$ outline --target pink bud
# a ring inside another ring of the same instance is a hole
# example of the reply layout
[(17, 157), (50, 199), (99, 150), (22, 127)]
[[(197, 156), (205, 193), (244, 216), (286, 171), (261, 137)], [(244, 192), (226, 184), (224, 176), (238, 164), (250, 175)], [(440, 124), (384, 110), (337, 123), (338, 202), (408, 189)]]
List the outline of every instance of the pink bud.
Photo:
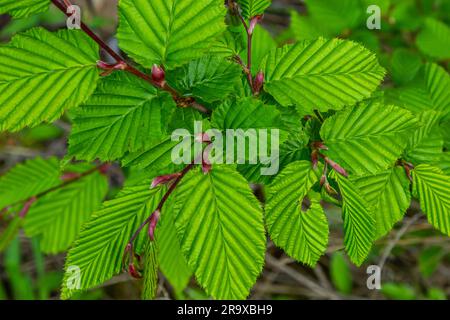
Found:
[(259, 21), (261, 21), (263, 17), (263, 15), (257, 15), (250, 20), (250, 24), (248, 30), (248, 34), (251, 35), (253, 34), (255, 28)]
[(19, 213), (19, 217), (22, 218), (24, 218), (27, 214), (32, 205), (37, 199), (36, 197), (32, 197), (25, 203), (23, 208), (22, 209)]
[(155, 230), (160, 217), (161, 212), (158, 210), (156, 210), (156, 211), (152, 213), (152, 215), (150, 219), (148, 230), (148, 234), (151, 241), (154, 241), (155, 237)]
[(208, 174), (212, 169), (212, 165), (205, 162), (203, 162), (202, 165), (202, 171), (204, 174)]
[(411, 168), (407, 165), (404, 166), (404, 167), (406, 175), (407, 175), (408, 179), (412, 182), (413, 182), (413, 179), (411, 173)]
[(212, 166), (210, 161), (209, 158), (210, 149), (211, 145), (208, 145), (204, 150), (202, 156), (202, 171), (204, 174), (208, 174), (212, 169)]
[(324, 143), (320, 141), (316, 141), (315, 143), (314, 141), (312, 145), (314, 149), (323, 150), (329, 150), (329, 149)]
[(321, 179), (320, 180), (320, 186), (322, 186), (327, 182), (327, 178), (326, 175), (322, 175)]
[(99, 171), (102, 175), (106, 175), (107, 172), (111, 166), (110, 164), (105, 164), (101, 165), (98, 169)]
[(105, 70), (102, 74), (101, 72), (101, 76), (106, 76), (110, 74), (115, 70), (126, 70), (127, 66), (126, 62), (122, 61), (119, 62), (114, 64), (110, 64), (103, 61), (97, 61), (97, 65), (100, 69)]
[(80, 175), (79, 173), (71, 172), (66, 172), (68, 173), (64, 173), (60, 178), (61, 180), (65, 182), (70, 181), (76, 179), (80, 177)]
[(327, 182), (324, 185), (324, 186), (328, 194), (333, 195), (338, 195), (337, 191)]
[(152, 68), (152, 79), (156, 86), (163, 87), (165, 84), (165, 71), (159, 66), (155, 64), (154, 64)]
[(257, 94), (259, 94), (263, 86), (264, 82), (264, 74), (261, 70), (256, 76), (254, 80), (253, 86), (254, 88), (254, 92)]
[(324, 159), (334, 170), (340, 174), (345, 177), (348, 177), (348, 175), (347, 171), (338, 164), (332, 160), (327, 157), (324, 158)]
[(100, 69), (105, 70), (110, 70), (114, 68), (114, 64), (110, 64), (100, 60), (98, 62), (97, 60), (97, 65)]
[(151, 184), (151, 188), (154, 188), (162, 184), (166, 184), (173, 181), (174, 180), (180, 176), (180, 173), (176, 173), (172, 174), (159, 176), (154, 179), (153, 180)]
[(130, 262), (128, 269), (128, 273), (134, 278), (138, 279), (142, 278), (142, 277), (138, 271), (137, 271), (135, 266), (131, 263)]
[(313, 165), (313, 169), (316, 170), (318, 167), (318, 154), (316, 150), (314, 150), (313, 152), (312, 150), (311, 156), (311, 160)]
[(210, 137), (205, 133), (201, 133), (199, 134), (195, 137), (195, 141), (199, 143), (210, 143), (212, 142)]

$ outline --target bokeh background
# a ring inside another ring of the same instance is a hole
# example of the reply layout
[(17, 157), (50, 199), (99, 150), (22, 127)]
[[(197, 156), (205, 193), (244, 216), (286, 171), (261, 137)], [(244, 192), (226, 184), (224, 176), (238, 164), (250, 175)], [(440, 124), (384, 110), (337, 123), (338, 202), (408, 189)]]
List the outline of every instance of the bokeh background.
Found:
[[(440, 234), (427, 223), (417, 204), (413, 204), (402, 222), (387, 236), (377, 241), (366, 263), (359, 268), (351, 265), (343, 252), (342, 220), (338, 209), (328, 208), (327, 213), (331, 226), (330, 244), (327, 252), (314, 270), (295, 262), (269, 243), (265, 268), (250, 297), (255, 299), (447, 299), (450, 295), (450, 238)], [(274, 0), (263, 21), (263, 25), (279, 44), (321, 36), (351, 39), (362, 43), (378, 55), (381, 63), (389, 72), (383, 88), (397, 88), (411, 80), (425, 61), (434, 61), (449, 70), (450, 60), (448, 34), (437, 33), (434, 26), (436, 22), (450, 29), (450, 0), (312, 0), (306, 2), (299, 0)], [(64, 255), (48, 256), (41, 253), (39, 247), (39, 239), (29, 239), (20, 232), (10, 232), (8, 217), (0, 217), (0, 299), (58, 299), (64, 260)], [(0, 175), (19, 162), (38, 156), (64, 156), (70, 121), (65, 117), (50, 125), (43, 125), (14, 134), (0, 134)], [(83, 20), (113, 47), (117, 48), (115, 33), (117, 25), (116, 0), (73, 0), (82, 8)], [(7, 16), (0, 16), (0, 43), (6, 43), (17, 32), (39, 25), (54, 31), (65, 26), (65, 17), (52, 7), (49, 12), (21, 20), (12, 20)], [(78, 299), (139, 299), (141, 283), (124, 273), (114, 278), (98, 288), (77, 296)], [(160, 299), (208, 299), (193, 279), (183, 292), (176, 294), (161, 275), (158, 293)], [(367, 277), (366, 269), (370, 265), (382, 265), (382, 290), (369, 290), (366, 285)], [(365, 10), (371, 4), (378, 4), (382, 11), (382, 30), (368, 30), (366, 26), (368, 15)], [(117, 167), (109, 178), (112, 186), (109, 196), (113, 196), (123, 182), (123, 173)], [(329, 3), (318, 10), (310, 10), (313, 5), (319, 6), (323, 1)]]

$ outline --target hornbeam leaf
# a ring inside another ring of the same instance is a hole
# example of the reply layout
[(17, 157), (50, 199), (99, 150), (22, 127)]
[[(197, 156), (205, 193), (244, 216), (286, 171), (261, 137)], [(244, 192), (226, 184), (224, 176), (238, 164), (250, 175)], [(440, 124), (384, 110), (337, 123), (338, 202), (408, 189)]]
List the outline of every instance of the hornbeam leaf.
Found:
[(225, 19), (226, 11), (223, 0), (119, 0), (119, 17), (120, 23), (117, 37), (121, 48), (136, 61), (146, 67), (150, 67), (154, 64), (161, 64), (170, 69), (202, 56), (204, 52), (210, 48), (217, 36), (226, 30)]
[[(122, 165), (126, 167), (134, 167), (138, 169), (146, 171), (150, 170), (153, 172), (169, 167), (174, 169), (174, 164), (172, 158), (172, 154), (173, 150), (180, 142), (176, 141), (172, 141), (171, 137), (167, 136), (162, 139), (158, 142), (154, 144), (150, 147), (143, 151), (134, 152), (127, 155), (122, 159)], [(170, 171), (174, 172), (176, 171), (171, 169)]]
[(59, 163), (57, 158), (52, 157), (48, 159), (36, 158), (17, 165), (3, 176), (0, 178), (0, 210), (8, 206), (27, 199), (62, 183), (59, 177), (60, 176)]
[(192, 275), (192, 273), (182, 253), (179, 240), (178, 240), (174, 223), (173, 210), (173, 202), (168, 202), (163, 211), (161, 220), (157, 229), (157, 237), (159, 245), (159, 258), (160, 268), (162, 272), (177, 293), (183, 291), (186, 287)]
[(254, 98), (250, 97), (248, 98), (243, 98), (232, 101), (226, 101), (214, 110), (212, 115), (211, 124), (214, 128), (225, 129), (261, 129), (280, 128), (281, 115), (275, 106), (267, 105)]
[(318, 201), (313, 200), (310, 209), (303, 210), (302, 205), (304, 199), (313, 185), (319, 180), (312, 167), (311, 161), (298, 161), (290, 164), (279, 174), (268, 188), (266, 205), (265, 209), (266, 213), (266, 223), (269, 235), (276, 245), (284, 250), (288, 255), (305, 264), (312, 266), (316, 264), (320, 257), (325, 252), (328, 241), (328, 225), (326, 217)]
[(414, 196), (418, 197), (422, 211), (426, 214), (429, 223), (446, 235), (450, 236), (450, 176), (445, 175), (439, 168), (426, 164), (420, 164), (413, 170), (413, 192)]
[(329, 150), (326, 154), (333, 160), (337, 162), (344, 168), (358, 175), (373, 174), (385, 170), (390, 167), (399, 159), (407, 144), (409, 136), (417, 126), (417, 120), (408, 110), (393, 106), (384, 106), (377, 102), (365, 103), (342, 110), (326, 120), (321, 129), (321, 136)]
[(222, 100), (228, 96), (233, 91), (235, 86), (240, 79), (242, 74), (241, 67), (235, 63), (229, 62), (214, 56), (204, 56), (204, 57), (194, 60), (183, 66), (174, 70), (167, 75), (167, 80), (171, 86), (184, 96), (190, 97), (193, 96), (209, 103)]
[(81, 160), (91, 161), (98, 158), (104, 161), (115, 160), (121, 157), (127, 152), (134, 152), (141, 151), (159, 141), (167, 132), (166, 127), (170, 117), (175, 110), (175, 104), (171, 96), (167, 93), (159, 92), (152, 86), (146, 82), (131, 75), (122, 72), (118, 72), (110, 76), (103, 78), (99, 83), (97, 89), (85, 104), (73, 111), (73, 128), (69, 140), (69, 155)]
[(384, 77), (385, 71), (378, 63), (375, 55), (360, 45), (350, 41), (337, 39), (327, 40), (321, 38), (314, 41), (303, 41), (293, 45), (287, 45), (281, 48), (271, 51), (261, 64), (266, 76), (264, 88), (269, 93), (283, 106), (296, 105), (307, 110), (318, 109), (324, 111), (331, 109), (340, 109), (347, 105), (352, 105), (359, 101), (369, 97), (378, 86)]
[(47, 10), (51, 0), (0, 0), (0, 14), (8, 13), (15, 18), (22, 18), (38, 13), (43, 12)]
[(158, 245), (156, 241), (150, 241), (145, 245), (144, 262), (144, 270), (143, 275), (144, 281), (143, 285), (142, 298), (145, 300), (151, 300), (155, 298), (157, 293), (158, 283), (158, 268), (159, 264), (158, 259)]
[(427, 55), (442, 60), (450, 58), (450, 29), (447, 24), (432, 18), (428, 18), (425, 22), (424, 27), (417, 37), (416, 42), (417, 45), (420, 50)]
[[(129, 240), (138, 227), (153, 211), (157, 206), (164, 192), (163, 188), (149, 189), (150, 182), (136, 186), (124, 188), (113, 200), (104, 202), (102, 208), (93, 215), (89, 221), (85, 223), (74, 245), (67, 255), (65, 267), (66, 273), (64, 277), (61, 295), (63, 299), (68, 299), (77, 291), (89, 289), (106, 281), (123, 270), (123, 254)], [(135, 243), (137, 254), (142, 253), (145, 242), (149, 240), (146, 232), (142, 232)], [(71, 269), (75, 267), (80, 269), (79, 287), (73, 286)]]
[(246, 36), (241, 32), (232, 27), (228, 27), (226, 31), (218, 36), (214, 41), (208, 53), (218, 57), (226, 58), (230, 58), (238, 55), (243, 51), (246, 44)]
[(208, 294), (217, 299), (243, 299), (247, 297), (251, 288), (255, 282), (263, 267), (266, 240), (263, 221), (263, 213), (258, 201), (254, 196), (245, 179), (230, 167), (222, 166), (214, 166), (212, 171), (208, 174), (204, 174), (199, 170), (193, 170), (183, 179), (174, 194), (174, 218), (178, 236), (184, 254), (200, 285), (205, 288)]
[(96, 64), (98, 59), (98, 46), (80, 30), (62, 30), (52, 33), (42, 28), (35, 28), (23, 33), (16, 35), (9, 44), (0, 47), (0, 130), (18, 131), (26, 126), (35, 126), (44, 121), (54, 121), (67, 109), (73, 108), (84, 102), (95, 90), (99, 76)]
[[(278, 164), (279, 170), (283, 170), (287, 165), (295, 161), (310, 159), (310, 151), (308, 147), (309, 137), (304, 131), (297, 129), (296, 131), (292, 130), (290, 134), (285, 141), (282, 142), (279, 147), (279, 151)], [(238, 170), (248, 181), (253, 183), (268, 184), (273, 180), (274, 176), (266, 175), (261, 175), (261, 169), (268, 165), (259, 161), (256, 165), (246, 164), (238, 166)]]
[(361, 195), (361, 191), (348, 179), (334, 172), (332, 173), (337, 182), (342, 196), (342, 214), (344, 225), (344, 242), (346, 251), (352, 262), (359, 266), (362, 264), (370, 252), (376, 231), (375, 220), (370, 209), (369, 204)]
[(434, 165), (438, 167), (443, 171), (445, 175), (450, 176), (450, 152), (442, 152), (438, 162), (433, 164)]
[(242, 11), (242, 16), (246, 19), (250, 19), (258, 15), (262, 15), (267, 8), (271, 5), (272, 0), (237, 0), (237, 2), (240, 6)]
[[(108, 184), (106, 179), (99, 171), (82, 178), (42, 197), (32, 206), (27, 215), (25, 221), (25, 231), (28, 236), (41, 236), (41, 248), (43, 252), (55, 254), (66, 250), (73, 242), (79, 233), (83, 223), (87, 221), (93, 212), (100, 207), (108, 189)], [(80, 173), (90, 168), (90, 166), (78, 165), (71, 171)]]
[(403, 217), (411, 202), (410, 183), (405, 173), (403, 168), (397, 167), (373, 175), (353, 178), (351, 180), (362, 193), (364, 197), (372, 207), (372, 212), (374, 213), (376, 226), (375, 240), (387, 234), (393, 228), (394, 224), (400, 221)]
[(400, 89), (399, 98), (403, 104), (402, 106), (416, 113), (420, 113), (429, 110), (433, 110), (442, 113), (443, 118), (450, 120), (450, 77), (446, 70), (437, 64), (427, 63), (421, 70), (413, 83), (405, 88)]
[[(349, 29), (352, 29), (359, 26), (364, 19), (364, 14), (368, 6), (364, 6), (360, 1), (350, 0), (331, 1), (325, 0), (305, 0), (308, 11), (308, 17), (320, 28), (324, 28), (327, 32), (326, 34), (333, 36), (337, 36)], [(298, 32), (304, 32), (304, 30), (298, 30)]]
[(446, 122), (441, 123), (440, 128), (441, 136), (443, 137), (444, 141), (444, 147), (448, 150), (450, 150), (450, 121), (446, 121)]
[(439, 122), (442, 114), (431, 110), (422, 112), (417, 116), (422, 126), (417, 130), (414, 133), (410, 139), (407, 149), (406, 148), (404, 159), (413, 163), (413, 164), (428, 163), (432, 163), (438, 161), (444, 149), (444, 141), (439, 126)]
[(421, 57), (417, 54), (403, 48), (394, 50), (392, 55), (391, 62), (391, 70), (393, 81), (397, 84), (401, 85), (409, 82), (414, 79), (414, 78), (420, 69), (422, 65)]

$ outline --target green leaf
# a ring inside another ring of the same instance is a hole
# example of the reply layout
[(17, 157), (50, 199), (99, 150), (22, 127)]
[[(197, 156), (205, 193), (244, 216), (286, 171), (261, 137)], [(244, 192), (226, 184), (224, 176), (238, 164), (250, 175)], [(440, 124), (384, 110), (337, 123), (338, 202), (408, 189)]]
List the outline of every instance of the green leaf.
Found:
[(376, 227), (375, 240), (385, 235), (393, 228), (394, 224), (401, 220), (409, 207), (411, 201), (410, 186), (410, 182), (405, 173), (403, 168), (395, 167), (383, 172), (368, 176), (352, 178), (351, 180), (362, 193), (363, 196), (372, 207), (372, 211), (375, 217)]
[(391, 21), (396, 21), (394, 26), (396, 30), (409, 31), (415, 31), (420, 28), (423, 22), (421, 15), (420, 9), (415, 2), (407, 0), (401, 1), (395, 1), (395, 4), (389, 14)]
[(391, 66), (392, 77), (395, 83), (402, 85), (409, 82), (414, 79), (415, 76), (421, 67), (422, 63), (420, 56), (406, 49), (400, 48), (393, 51), (392, 55)]
[(450, 176), (450, 152), (445, 152), (441, 153), (441, 158), (440, 156), (439, 161), (433, 164), (434, 165), (438, 167), (443, 171), (445, 175)]
[(441, 123), (440, 127), (440, 131), (442, 136), (444, 140), (444, 147), (448, 150), (450, 150), (450, 121), (446, 121), (446, 122)]
[(22, 18), (38, 13), (43, 12), (47, 10), (51, 0), (2, 0), (0, 4), (0, 14), (8, 13), (15, 18)]
[(447, 300), (446, 292), (439, 288), (429, 288), (427, 294), (427, 298), (431, 300)]
[(352, 290), (352, 274), (348, 263), (344, 255), (340, 252), (336, 252), (331, 256), (330, 265), (330, 277), (333, 284), (336, 289), (340, 292), (344, 294), (350, 294)]
[(431, 246), (421, 251), (418, 261), (419, 269), (421, 273), (425, 278), (429, 278), (437, 269), (445, 256), (445, 252), (442, 247), (438, 246)]
[(125, 153), (141, 151), (160, 141), (167, 133), (166, 127), (171, 115), (175, 110), (176, 106), (171, 96), (167, 93), (159, 92), (152, 86), (146, 82), (132, 75), (121, 72), (117, 72), (112, 75), (104, 78), (100, 81), (97, 89), (87, 102), (73, 112), (73, 128), (69, 140), (69, 156), (74, 156), (78, 159), (91, 161), (97, 158), (104, 161), (115, 160), (122, 157)]
[[(222, 130), (224, 134), (222, 145), (224, 149), (224, 154), (215, 153), (216, 159), (222, 160), (227, 163), (252, 164), (257, 164), (268, 166), (271, 161), (273, 162), (277, 160), (274, 150), (279, 147), (278, 142), (286, 138), (278, 131), (281, 124), (281, 117), (280, 113), (275, 106), (268, 105), (252, 97), (230, 101), (226, 101), (217, 108), (213, 113), (211, 121), (211, 125), (215, 128)], [(234, 146), (234, 153), (230, 152)], [(262, 147), (265, 142), (266, 148)]]
[(429, 56), (435, 58), (442, 60), (449, 59), (450, 57), (450, 29), (445, 23), (440, 21), (433, 18), (428, 18), (425, 22), (424, 28), (422, 30), (419, 34), (416, 39), (416, 43), (420, 51)]
[(258, 15), (262, 15), (267, 8), (271, 5), (272, 0), (237, 0), (237, 2), (240, 6), (242, 11), (242, 16), (246, 19), (250, 19)]
[(0, 210), (8, 206), (27, 199), (62, 183), (59, 177), (60, 176), (59, 163), (58, 159), (54, 157), (48, 159), (36, 158), (17, 165), (0, 178)]
[(144, 260), (144, 265), (143, 280), (144, 278), (142, 297), (143, 300), (152, 300), (156, 297), (158, 285), (158, 244), (154, 241), (149, 241), (145, 247)]
[(332, 33), (327, 27), (327, 26), (323, 24), (309, 16), (300, 15), (296, 10), (290, 10), (291, 20), (290, 31), (293, 37), (298, 41), (309, 40), (315, 40), (321, 37), (331, 37)]
[(245, 299), (263, 268), (266, 240), (263, 221), (263, 214), (260, 206), (244, 178), (231, 168), (226, 166), (215, 166), (209, 174), (204, 174), (199, 170), (191, 171), (183, 180), (175, 192), (174, 217), (178, 236), (184, 254), (200, 285), (205, 288), (208, 294), (217, 299)]
[(290, 164), (279, 174), (268, 188), (266, 205), (265, 209), (266, 213), (266, 223), (269, 234), (274, 243), (285, 251), (288, 255), (305, 264), (311, 266), (315, 266), (320, 257), (325, 252), (328, 242), (328, 223), (324, 212), (319, 202), (313, 199), (310, 208), (303, 210), (302, 205), (304, 200), (313, 185), (318, 181), (318, 177), (312, 168), (312, 164), (308, 161), (298, 161)]
[(416, 113), (429, 110), (434, 110), (442, 113), (443, 117), (450, 120), (450, 76), (442, 67), (436, 64), (428, 63), (422, 68), (413, 84), (401, 90), (399, 98), (404, 107)]
[(416, 294), (414, 290), (411, 286), (407, 284), (397, 283), (386, 283), (382, 285), (381, 291), (383, 295), (390, 299), (397, 300), (415, 300), (416, 298)]
[(122, 166), (129, 167), (134, 167), (141, 170), (151, 170), (152, 172), (156, 172), (161, 169), (169, 167), (173, 168), (172, 154), (173, 148), (179, 144), (179, 141), (172, 141), (170, 136), (164, 137), (161, 141), (154, 144), (146, 150), (137, 152), (131, 153), (125, 156), (122, 161)]
[(215, 38), (227, 29), (224, 22), (226, 10), (222, 0), (121, 0), (119, 4), (119, 27), (117, 36), (121, 49), (143, 66), (150, 67), (154, 64), (163, 65), (170, 69), (189, 61), (200, 57), (210, 48)]
[[(43, 252), (54, 254), (64, 251), (71, 245), (78, 235), (84, 222), (88, 220), (93, 212), (100, 207), (108, 189), (108, 184), (106, 179), (100, 172), (95, 172), (75, 182), (68, 184), (62, 188), (48, 194), (41, 198), (32, 206), (27, 215), (25, 221), (25, 232), (29, 237), (41, 236), (41, 248)], [(82, 172), (81, 169), (86, 169), (87, 165), (76, 168)]]
[(224, 99), (234, 91), (234, 87), (240, 79), (242, 74), (241, 67), (235, 63), (229, 62), (224, 59), (213, 56), (204, 56), (204, 57), (194, 60), (183, 66), (174, 70), (168, 74), (167, 79), (168, 83), (183, 96), (200, 98), (203, 101), (210, 103)]
[(350, 105), (369, 97), (378, 86), (384, 77), (385, 71), (377, 62), (376, 56), (360, 45), (350, 41), (337, 39), (327, 40), (321, 38), (314, 41), (303, 41), (293, 45), (288, 45), (270, 52), (263, 62), (262, 67), (266, 76), (265, 90), (269, 93), (283, 106), (296, 105), (303, 109), (309, 110), (318, 109), (324, 111), (331, 109), (340, 109), (346, 105)]
[[(279, 147), (279, 153), (278, 166), (280, 171), (284, 169), (289, 164), (295, 161), (302, 160), (306, 160), (310, 159), (310, 151), (308, 147), (309, 138), (307, 134), (302, 130), (297, 129), (296, 131), (292, 131), (285, 141), (282, 142)], [(255, 183), (268, 184), (272, 181), (274, 176), (266, 175), (261, 175), (261, 169), (265, 165), (260, 162), (254, 165), (250, 164), (238, 165), (239, 172), (250, 182)]]
[(230, 58), (239, 55), (243, 51), (246, 46), (246, 36), (241, 32), (235, 28), (229, 26), (226, 31), (218, 36), (213, 42), (211, 47), (207, 53), (219, 57), (226, 58)]
[(305, 0), (309, 15), (313, 20), (323, 25), (331, 35), (336, 36), (340, 35), (343, 31), (357, 27), (359, 23), (363, 20), (363, 14), (365, 13), (365, 9), (359, 1), (351, 0), (330, 1), (328, 0)]
[(2, 94), (0, 98), (0, 130), (18, 131), (26, 126), (35, 126), (44, 121), (50, 122), (56, 120), (67, 109), (73, 108), (84, 102), (94, 91), (99, 77), (96, 64), (98, 59), (98, 46), (80, 30), (62, 30), (55, 33), (51, 33), (43, 28), (35, 28), (15, 36), (8, 45), (0, 47), (0, 55), (2, 59), (0, 66), (0, 90)]
[(0, 237), (0, 253), (3, 253), (5, 250), (17, 236), (23, 225), (23, 218), (17, 216), (12, 218), (12, 219), (7, 221), (7, 226), (3, 229), (1, 230)]
[(408, 138), (417, 126), (417, 120), (409, 111), (393, 106), (385, 106), (377, 102), (371, 102), (348, 108), (337, 113), (325, 121), (321, 129), (321, 136), (329, 149), (327, 155), (346, 169), (358, 175), (365, 175), (382, 171), (390, 167), (399, 159), (407, 144)]
[(247, 98), (242, 98), (231, 101), (226, 101), (223, 103), (213, 112), (211, 122), (212, 127), (220, 129), (262, 129), (279, 128), (281, 119), (280, 113), (274, 106), (266, 105), (263, 102), (252, 97)]
[(425, 164), (421, 164), (416, 167), (413, 172), (413, 192), (414, 196), (418, 197), (422, 211), (427, 215), (429, 223), (446, 235), (450, 236), (450, 177), (445, 175), (439, 168)]
[(159, 255), (160, 267), (162, 272), (177, 293), (182, 292), (187, 286), (192, 275), (192, 273), (182, 253), (179, 240), (178, 240), (174, 223), (173, 212), (173, 202), (168, 202), (163, 212), (162, 217), (157, 230), (157, 237), (159, 244)]
[(429, 111), (425, 111), (418, 115), (418, 119), (422, 125), (420, 129), (415, 131), (410, 140), (406, 149), (404, 158), (414, 164), (437, 162), (441, 156), (444, 146), (443, 138), (438, 126), (441, 116), (441, 114), (431, 110)]
[(346, 251), (352, 262), (358, 266), (362, 264), (370, 252), (374, 238), (376, 226), (374, 217), (369, 208), (369, 204), (361, 195), (361, 191), (349, 180), (336, 173), (333, 173), (339, 187), (343, 202), (342, 207), (342, 213), (344, 225), (344, 242)]
[[(105, 202), (100, 210), (95, 213), (87, 223), (85, 223), (74, 245), (67, 255), (65, 267), (66, 271), (72, 266), (80, 267), (80, 288), (70, 287), (71, 274), (67, 271), (64, 277), (61, 297), (67, 300), (77, 291), (89, 289), (102, 283), (121, 271), (123, 267), (122, 259), (127, 243), (140, 224), (150, 215), (157, 206), (163, 194), (163, 188), (149, 189), (150, 183), (142, 183), (142, 185), (125, 188), (112, 200)], [(143, 231), (135, 242), (136, 251), (139, 255), (143, 250), (144, 244), (148, 237)]]

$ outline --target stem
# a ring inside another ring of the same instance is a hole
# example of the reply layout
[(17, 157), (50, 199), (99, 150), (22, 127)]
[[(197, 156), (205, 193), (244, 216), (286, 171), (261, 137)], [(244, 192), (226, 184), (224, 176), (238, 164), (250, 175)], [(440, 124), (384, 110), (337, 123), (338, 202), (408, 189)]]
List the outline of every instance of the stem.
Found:
[(137, 229), (129, 240), (126, 247), (124, 259), (127, 251), (129, 255), (130, 263), (132, 263), (132, 259), (134, 252), (133, 248), (133, 244), (136, 239), (139, 235), (144, 227), (150, 222), (155, 212), (160, 212), (170, 196), (184, 177), (195, 165), (195, 161), (188, 165), (181, 171), (179, 175), (170, 186), (159, 203), (156, 209), (152, 213)]
[[(247, 36), (247, 67), (249, 70), (251, 75), (252, 61), (252, 38), (253, 38), (252, 34), (249, 33)], [(253, 86), (251, 82), (252, 87), (253, 89)]]
[(170, 186), (169, 188), (161, 200), (156, 210), (161, 210), (168, 199), (169, 197), (173, 192), (184, 177), (194, 166), (196, 162), (192, 162), (192, 163), (186, 166), (180, 173), (180, 174)]
[[(125, 62), (118, 54), (101, 39), (86, 25), (82, 22), (81, 23), (81, 29), (92, 39), (104, 50), (118, 62)], [(72, 15), (69, 13), (67, 13), (67, 7), (68, 7), (65, 2), (64, 4), (57, 0), (51, 0), (54, 5), (62, 12), (67, 16), (69, 17)], [(66, 2), (69, 3), (71, 2)]]
[(247, 34), (247, 65), (245, 66), (241, 58), (240, 57), (236, 58), (237, 62), (242, 66), (244, 72), (247, 76), (247, 79), (252, 91), (252, 93), (256, 93), (255, 92), (253, 85), (253, 78), (251, 73), (252, 59), (252, 32), (250, 32), (249, 26), (240, 12), (236, 3), (236, 2), (232, 1), (233, 5), (231, 6), (233, 14), (238, 15), (239, 19), (244, 27)]
[[(124, 71), (127, 71), (142, 79), (150, 84), (159, 88), (154, 82), (151, 77), (144, 73), (139, 70), (128, 63), (117, 53), (107, 44), (99, 37), (85, 24), (81, 21), (81, 29), (93, 40), (106, 52), (113, 58), (116, 60), (116, 63), (122, 63), (126, 66)], [(68, 4), (70, 4), (70, 0), (64, 0), (64, 4), (58, 0), (51, 0), (54, 5), (62, 12), (67, 16), (70, 17), (70, 13), (67, 13)], [(179, 96), (178, 93), (167, 85), (160, 89), (162, 89), (170, 93), (173, 97), (175, 101), (179, 101), (185, 99)], [(209, 113), (208, 109), (204, 107), (200, 108), (198, 103), (194, 106), (194, 102), (189, 104), (196, 109), (204, 113)]]
[[(92, 174), (98, 171), (102, 171), (109, 164), (102, 164), (86, 171), (73, 178), (62, 183), (56, 186), (39, 193), (35, 195), (29, 199), (18, 201), (12, 204), (8, 205), (8, 207), (13, 207), (28, 201), (32, 198), (36, 198), (34, 199), (37, 200), (52, 192), (56, 191), (64, 187), (82, 179), (83, 178)], [(3, 210), (6, 209), (5, 207)]]

